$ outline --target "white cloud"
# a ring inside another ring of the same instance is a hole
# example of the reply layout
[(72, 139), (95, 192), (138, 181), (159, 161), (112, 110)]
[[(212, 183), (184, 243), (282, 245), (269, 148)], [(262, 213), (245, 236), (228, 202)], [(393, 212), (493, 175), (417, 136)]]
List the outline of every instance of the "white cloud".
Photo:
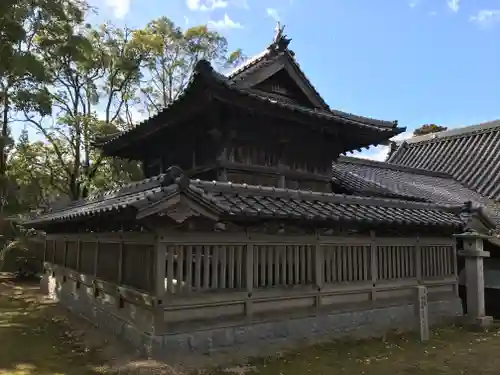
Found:
[(500, 22), (500, 10), (480, 10), (477, 14), (471, 17), (470, 16), (470, 21), (478, 24), (483, 27), (487, 27), (492, 25), (495, 23)]
[(110, 8), (112, 8), (115, 17), (118, 18), (122, 18), (126, 16), (130, 9), (130, 6), (131, 0), (105, 0), (105, 5)]
[(436, 16), (437, 14), (437, 12), (436, 11), (433, 11), (429, 12), (429, 15), (432, 16)]
[(448, 0), (447, 3), (448, 7), (454, 12), (458, 12), (458, 11), (460, 7), (460, 0)]
[(272, 18), (276, 21), (280, 21), (280, 16), (277, 10), (273, 8), (267, 8), (266, 11), (268, 16)]
[(419, 1), (418, 0), (414, 0), (412, 1), (408, 4), (410, 8), (415, 8), (419, 3)]
[[(365, 151), (357, 152), (353, 153), (352, 156), (378, 161), (385, 161), (388, 155), (390, 148), (389, 146), (379, 145), (369, 149)], [(390, 139), (395, 142), (399, 143), (403, 141), (412, 137), (412, 131), (406, 131)]]
[(186, 16), (184, 16), (185, 25), (189, 25), (189, 18)]
[[(186, 0), (186, 4), (188, 8), (192, 11), (210, 11), (221, 8), (227, 8), (228, 5), (228, 1), (224, 0)], [(118, 1), (120, 0), (116, 0), (114, 1)]]
[(243, 27), (241, 24), (230, 19), (227, 13), (225, 13), (224, 18), (221, 20), (215, 21), (211, 20), (207, 23), (211, 26), (218, 29), (227, 29), (231, 28), (236, 29), (242, 29)]

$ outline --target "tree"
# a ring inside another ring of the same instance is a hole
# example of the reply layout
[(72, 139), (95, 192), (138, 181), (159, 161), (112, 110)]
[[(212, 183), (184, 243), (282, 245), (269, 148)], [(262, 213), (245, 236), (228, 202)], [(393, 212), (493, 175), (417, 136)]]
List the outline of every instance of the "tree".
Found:
[[(63, 195), (68, 195), (72, 200), (84, 197), (93, 189), (93, 182), (103, 170), (111, 170), (102, 167), (107, 162), (101, 153), (92, 147), (92, 141), (98, 136), (114, 133), (123, 126), (126, 121), (124, 117), (125, 104), (132, 86), (140, 78), (141, 52), (135, 48), (130, 39), (131, 32), (128, 28), (121, 29), (108, 24), (95, 28), (88, 27), (77, 39), (72, 35), (45, 35), (41, 43), (40, 53), (48, 64), (51, 80), (51, 86), (48, 91), (53, 108), (52, 118), (24, 109), (25, 119), (43, 136), (50, 146), (53, 161), (54, 169), (50, 174), (58, 173), (54, 180), (54, 187)], [(111, 182), (108, 177), (99, 180)]]
[(435, 124), (426, 124), (414, 130), (413, 135), (415, 136), (419, 136), (434, 133), (443, 131), (447, 130), (447, 127), (440, 126)]
[(45, 62), (36, 50), (37, 41), (42, 31), (47, 35), (64, 32), (71, 32), (73, 24), (81, 22), (88, 5), (82, 0), (7, 0), (1, 2), (0, 7), (1, 18), (0, 25), (0, 136), (0, 212), (8, 201), (9, 182), (6, 178), (8, 155), (12, 141), (9, 137), (10, 127), (15, 114), (21, 108), (28, 108), (33, 112), (45, 115), (50, 113), (50, 103), (48, 99), (46, 87), (48, 80)]
[(184, 31), (178, 27), (168, 17), (163, 17), (149, 23), (145, 28), (134, 32), (134, 40), (137, 46), (145, 52), (144, 75), (139, 88), (140, 97), (146, 111), (150, 115), (159, 111), (177, 98), (183, 91), (188, 83), (195, 64), (202, 59), (208, 60), (220, 66), (225, 66), (237, 64), (244, 58), (242, 51), (238, 49), (228, 54), (227, 39), (217, 32), (211, 31), (205, 26), (198, 26), (190, 28)]
[(30, 142), (28, 136), (28, 132), (24, 130), (10, 155), (7, 173), (9, 180), (13, 182), (16, 193), (11, 196), (7, 203), (6, 209), (8, 213), (24, 212), (33, 210), (47, 204), (57, 195), (57, 191), (54, 187), (60, 185), (61, 182), (55, 180), (59, 174), (55, 169), (52, 154), (46, 144), (40, 141), (34, 142)]
[[(40, 69), (39, 77), (19, 86), (11, 86), (8, 112), (16, 118), (22, 117), (38, 134), (42, 139), (31, 143), (25, 133), (16, 146), (12, 145), (12, 161), (9, 175), (16, 180), (15, 189), (19, 195), (9, 206), (14, 209), (33, 208), (45, 203), (57, 195), (77, 199), (87, 196), (91, 191), (111, 188), (128, 180), (142, 178), (138, 162), (106, 158), (92, 146), (93, 139), (132, 127), (141, 111), (156, 112), (177, 98), (186, 86), (195, 64), (201, 59), (207, 59), (220, 66), (235, 65), (244, 58), (240, 49), (228, 54), (226, 38), (201, 26), (183, 31), (165, 17), (151, 22), (142, 30), (117, 27), (109, 23), (98, 27), (87, 26), (83, 20), (89, 8), (82, 0), (54, 0), (58, 4), (70, 4), (75, 7), (67, 18), (52, 17), (51, 22), (38, 24), (29, 38), (26, 33), (20, 40), (22, 47), (29, 39), (29, 54)], [(50, 0), (32, 0), (42, 3)]]

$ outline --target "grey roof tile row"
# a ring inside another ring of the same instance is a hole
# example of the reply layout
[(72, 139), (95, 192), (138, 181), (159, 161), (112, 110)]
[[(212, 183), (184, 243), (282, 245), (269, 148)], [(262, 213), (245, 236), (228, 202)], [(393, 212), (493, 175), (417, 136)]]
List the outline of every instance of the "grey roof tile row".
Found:
[(463, 224), (458, 214), (463, 203), (456, 205), (438, 205), (431, 203), (412, 202), (393, 199), (350, 196), (266, 187), (195, 180), (187, 181), (185, 185), (175, 182), (167, 173), (156, 178), (124, 186), (123, 188), (75, 202), (64, 207), (50, 210), (26, 221), (25, 224), (40, 227), (56, 222), (76, 221), (89, 217), (127, 209), (135, 212), (153, 206), (159, 202), (179, 194), (184, 194), (214, 209), (222, 219), (235, 220), (248, 218), (267, 219), (291, 219), (324, 222), (364, 223), (370, 225), (400, 225), (458, 227)]
[(403, 143), (393, 155), (388, 159), (389, 163), (446, 173), (467, 187), (484, 196), (496, 201), (500, 201), (500, 121), (493, 122), (460, 129), (456, 129), (415, 138)]
[(500, 205), (491, 199), (483, 196), (477, 192), (466, 187), (451, 177), (444, 174), (381, 162), (372, 161), (349, 157), (341, 157), (333, 165), (334, 176), (338, 177), (333, 181), (341, 186), (356, 193), (362, 192), (367, 195), (374, 194), (382, 195), (384, 188), (387, 194), (394, 194), (408, 198), (418, 199), (439, 204), (458, 204), (469, 201), (485, 208), (496, 223), (500, 226)]

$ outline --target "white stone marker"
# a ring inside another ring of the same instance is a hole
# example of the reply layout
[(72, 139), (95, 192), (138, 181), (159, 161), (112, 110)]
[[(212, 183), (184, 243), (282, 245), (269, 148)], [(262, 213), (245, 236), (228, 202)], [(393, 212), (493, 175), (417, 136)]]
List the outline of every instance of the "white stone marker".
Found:
[(415, 312), (418, 328), (419, 335), (422, 342), (429, 340), (430, 332), (429, 328), (428, 307), (427, 288), (424, 286), (417, 286), (415, 296)]

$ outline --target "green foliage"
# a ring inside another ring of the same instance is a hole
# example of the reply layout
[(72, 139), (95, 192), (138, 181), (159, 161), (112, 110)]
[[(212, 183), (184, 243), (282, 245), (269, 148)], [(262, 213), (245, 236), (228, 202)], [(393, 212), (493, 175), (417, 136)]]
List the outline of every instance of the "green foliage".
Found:
[[(241, 49), (228, 53), (227, 42), (223, 36), (202, 26), (182, 30), (166, 17), (153, 20), (142, 29), (133, 30), (108, 23), (98, 26), (89, 25), (84, 21), (91, 9), (85, 0), (1, 0), (0, 5), (0, 234), (0, 266), (8, 252), (27, 250), (27, 234), (4, 218), (10, 215), (32, 211), (49, 204), (58, 197), (79, 199), (94, 191), (112, 188), (129, 181), (143, 178), (138, 162), (105, 158), (91, 145), (97, 137), (109, 135), (131, 127), (145, 114), (157, 111), (177, 98), (187, 84), (193, 68), (200, 59), (207, 59), (222, 67), (237, 64), (245, 58)], [(27, 127), (15, 143), (11, 136), (11, 127), (22, 122), (36, 133), (36, 137), (29, 137)]]
[(423, 125), (419, 128), (415, 129), (413, 133), (414, 136), (419, 136), (434, 133), (444, 131), (448, 129), (445, 127), (434, 124), (426, 124), (424, 125)]
[[(144, 28), (133, 30), (108, 23), (94, 27), (84, 22), (91, 7), (83, 0), (6, 0), (0, 3), (1, 20), (0, 25), (0, 122), (2, 126), (0, 136), (0, 187), (1, 211), (7, 214), (29, 211), (47, 205), (57, 197), (82, 198), (91, 192), (114, 187), (128, 181), (143, 178), (139, 162), (105, 158), (91, 145), (96, 138), (130, 128), (144, 115), (158, 110), (172, 101), (181, 93), (188, 81), (194, 66), (201, 59), (206, 59), (222, 67), (237, 64), (245, 58), (240, 48), (228, 54), (227, 40), (219, 33), (208, 30), (206, 26), (198, 26), (183, 30), (165, 16), (149, 22)], [(37, 133), (36, 138), (30, 139), (26, 129), (14, 145), (10, 135), (10, 127), (20, 120)]]
[(245, 58), (241, 49), (228, 53), (227, 39), (217, 32), (209, 30), (206, 26), (196, 26), (183, 31), (165, 16), (152, 21), (144, 28), (133, 32), (133, 41), (136, 47), (143, 52), (144, 57), (143, 66), (143, 76), (138, 90), (141, 94), (140, 101), (147, 113), (151, 114), (156, 112), (176, 99), (182, 92), (188, 83), (192, 70), (197, 62), (202, 59), (208, 60), (220, 66), (225, 66), (237, 64)]

